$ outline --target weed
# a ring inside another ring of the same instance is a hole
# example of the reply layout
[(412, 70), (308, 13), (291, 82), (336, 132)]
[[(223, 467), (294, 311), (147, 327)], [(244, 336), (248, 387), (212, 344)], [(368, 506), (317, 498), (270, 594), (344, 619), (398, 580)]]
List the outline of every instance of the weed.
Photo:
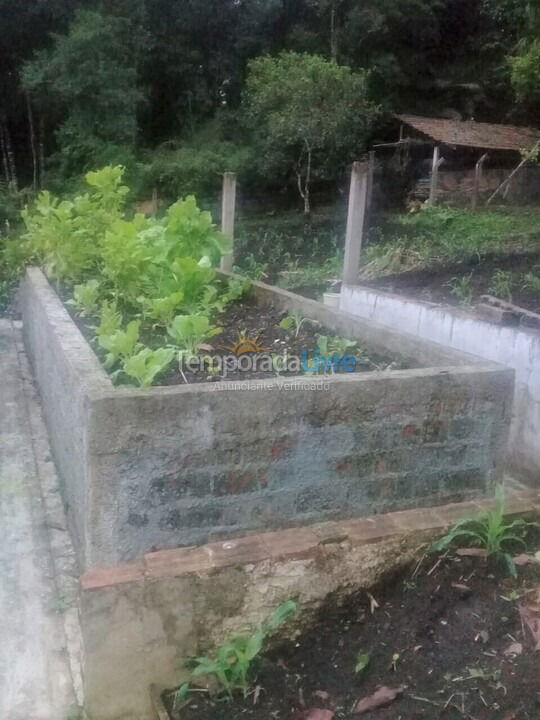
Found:
[(540, 266), (536, 266), (533, 270), (525, 275), (523, 286), (524, 289), (537, 293), (540, 293)]
[(511, 272), (498, 269), (492, 275), (490, 286), (489, 285), (488, 292), (498, 298), (506, 300), (510, 302), (512, 299), (512, 293), (514, 284), (514, 280)]
[[(250, 686), (250, 676), (253, 670), (254, 662), (263, 649), (265, 639), (288, 619), (296, 610), (296, 603), (290, 600), (280, 605), (263, 625), (250, 636), (239, 635), (232, 638), (217, 649), (212, 657), (203, 656), (194, 658), (191, 662), (193, 665), (192, 678), (204, 676), (213, 676), (217, 681), (221, 690), (231, 698), (235, 690), (241, 690), (245, 698), (248, 694)], [(178, 692), (182, 692), (185, 698), (188, 689), (183, 685)]]
[(487, 557), (501, 558), (506, 564), (511, 575), (515, 577), (518, 573), (512, 557), (508, 551), (508, 545), (517, 544), (527, 547), (523, 537), (527, 529), (538, 525), (522, 518), (506, 521), (504, 517), (505, 506), (504, 491), (500, 485), (496, 491), (494, 509), (480, 514), (476, 517), (465, 519), (459, 522), (443, 537), (433, 545), (433, 549), (438, 552), (446, 550), (457, 540), (469, 542), (473, 546), (485, 550)]
[(450, 289), (451, 294), (458, 299), (459, 303), (464, 307), (471, 307), (473, 299), (472, 276), (472, 272), (471, 274), (452, 278), (447, 284)]

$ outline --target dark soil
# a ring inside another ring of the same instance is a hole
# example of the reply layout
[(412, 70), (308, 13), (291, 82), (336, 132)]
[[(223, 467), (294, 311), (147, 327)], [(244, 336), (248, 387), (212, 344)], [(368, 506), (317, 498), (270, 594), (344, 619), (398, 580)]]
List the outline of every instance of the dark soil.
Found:
[[(249, 370), (235, 369), (213, 374), (205, 368), (190, 370), (184, 363), (183, 376), (174, 360), (168, 370), (156, 380), (156, 385), (172, 385), (188, 383), (231, 381), (254, 379), (267, 379), (277, 376), (273, 370), (268, 370), (261, 360), (263, 355), (268, 356), (275, 354), (301, 357), (302, 351), (307, 351), (308, 359), (312, 357), (313, 351), (317, 346), (318, 334), (336, 338), (335, 332), (313, 321), (307, 321), (302, 324), (298, 336), (293, 330), (285, 330), (280, 327), (280, 322), (288, 313), (280, 310), (258, 306), (246, 301), (238, 301), (228, 306), (223, 314), (215, 317), (212, 322), (223, 331), (211, 339), (200, 354), (214, 358), (230, 356), (234, 353), (229, 347), (239, 340), (239, 335), (258, 342), (262, 352), (245, 352), (241, 354), (259, 358), (259, 367)], [(355, 347), (348, 348), (345, 354), (356, 356), (355, 372), (365, 372), (388, 369), (404, 369), (412, 367), (411, 362), (399, 357), (374, 353), (358, 341)], [(76, 324), (102, 360), (105, 355), (94, 340), (92, 326), (96, 324), (95, 320), (79, 317), (70, 306), (66, 306)], [(166, 345), (171, 341), (164, 335), (143, 333), (141, 339), (145, 345), (153, 348)], [(292, 377), (303, 374), (302, 372), (284, 370), (280, 375)], [(339, 374), (345, 370), (339, 364), (335, 371)], [(309, 373), (311, 377), (321, 380), (321, 375)], [(64, 301), (70, 295), (62, 293)], [(119, 382), (125, 382), (121, 376)]]
[[(197, 692), (179, 712), (171, 713), (175, 720), (307, 720), (311, 708), (326, 708), (334, 712), (334, 720), (350, 720), (359, 717), (377, 720), (536, 720), (540, 717), (540, 685), (539, 658), (528, 630), (523, 629), (518, 611), (519, 594), (540, 582), (539, 566), (521, 568), (519, 580), (507, 579), (498, 568), (487, 567), (484, 560), (469, 558), (444, 558), (438, 565), (436, 556), (427, 556), (416, 576), (412, 570), (385, 590), (373, 591), (379, 607), (372, 610), (367, 595), (352, 597), (340, 608), (330, 601), (312, 628), (293, 642), (279, 647), (261, 662), (256, 681), (258, 698), (255, 705), (253, 691), (247, 699), (219, 700)], [(402, 684), (408, 687), (389, 707), (358, 715), (351, 713), (356, 701), (370, 695), (380, 686), (396, 687)], [(369, 664), (361, 674), (354, 671), (358, 653), (372, 652)], [(507, 655), (510, 644), (522, 643), (521, 655)], [(164, 694), (170, 708), (171, 696)]]
[[(452, 292), (451, 285), (453, 278), (470, 276), (474, 300), (477, 301), (482, 294), (494, 294), (490, 289), (495, 271), (500, 270), (512, 273), (513, 286), (511, 302), (528, 310), (540, 313), (540, 295), (522, 287), (525, 275), (536, 266), (540, 266), (540, 252), (533, 253), (513, 253), (502, 257), (496, 254), (482, 257), (472, 257), (465, 261), (449, 265), (438, 266), (386, 276), (370, 280), (362, 280), (362, 284), (411, 297), (428, 301), (459, 305), (461, 300)], [(510, 300), (506, 297), (500, 297), (501, 300)]]

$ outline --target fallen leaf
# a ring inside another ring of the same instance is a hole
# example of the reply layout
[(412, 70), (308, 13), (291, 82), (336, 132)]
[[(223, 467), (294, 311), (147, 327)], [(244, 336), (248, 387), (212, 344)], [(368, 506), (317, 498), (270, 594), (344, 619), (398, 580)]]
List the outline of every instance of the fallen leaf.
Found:
[(403, 693), (407, 686), (405, 685), (401, 685), (394, 688), (390, 688), (385, 686), (381, 687), (372, 694), (360, 700), (358, 700), (353, 709), (353, 713), (358, 714), (362, 714), (381, 707), (388, 705), (394, 701), (399, 695)]
[(484, 644), (488, 643), (489, 639), (489, 634), (486, 630), (481, 630), (477, 635), (475, 639), (476, 641), (480, 639)]
[(463, 557), (476, 557), (487, 558), (488, 554), (487, 550), (480, 548), (460, 548), (456, 550), (456, 555)]
[(327, 709), (314, 708), (310, 708), (310, 709), (303, 711), (298, 715), (296, 716), (295, 720), (333, 720), (335, 712)]
[(510, 656), (515, 655), (513, 656), (521, 655), (523, 651), (523, 647), (521, 643), (517, 642), (515, 642), (511, 644), (510, 643), (509, 647), (504, 650), (504, 655), (506, 656)]
[(451, 585), (453, 588), (464, 591), (465, 592), (471, 592), (471, 591), (470, 587), (464, 584), (453, 582), (452, 581)]
[(323, 700), (327, 700), (330, 698), (330, 694), (326, 691), (322, 690), (317, 690), (313, 692), (313, 695)]

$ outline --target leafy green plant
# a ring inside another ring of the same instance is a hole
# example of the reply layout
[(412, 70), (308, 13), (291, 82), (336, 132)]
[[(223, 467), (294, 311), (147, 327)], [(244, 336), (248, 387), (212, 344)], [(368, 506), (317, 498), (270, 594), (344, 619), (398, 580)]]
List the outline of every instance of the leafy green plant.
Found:
[(537, 293), (540, 293), (540, 267), (536, 266), (532, 271), (526, 274), (524, 279), (523, 286), (524, 289)]
[(188, 358), (198, 355), (200, 345), (221, 332), (221, 328), (216, 327), (211, 325), (208, 316), (199, 314), (193, 314), (191, 315), (177, 315), (173, 320), (167, 329), (168, 334), (182, 355), (184, 355)]
[(142, 348), (139, 342), (140, 320), (133, 320), (127, 325), (125, 330), (121, 329), (117, 329), (108, 334), (102, 333), (97, 336), (98, 343), (102, 349), (106, 351), (106, 356), (104, 365), (108, 369), (112, 368), (119, 360), (125, 361), (136, 353)]
[(352, 340), (338, 336), (331, 336), (317, 335), (317, 346), (320, 352), (321, 356), (327, 359), (333, 355), (340, 356), (344, 356), (357, 347), (357, 341)]
[(488, 290), (488, 292), (498, 298), (511, 301), (514, 282), (513, 277), (511, 272), (498, 269), (493, 273)]
[(486, 556), (500, 558), (504, 560), (510, 572), (514, 577), (517, 573), (516, 567), (511, 555), (508, 551), (508, 545), (517, 544), (525, 547), (524, 535), (528, 528), (538, 525), (522, 518), (505, 521), (505, 500), (503, 487), (499, 486), (496, 491), (494, 509), (480, 514), (476, 517), (461, 520), (444, 536), (432, 545), (433, 550), (438, 552), (445, 551), (454, 544), (457, 540), (466, 542), (485, 551)]
[(451, 294), (458, 299), (459, 303), (464, 307), (469, 307), (472, 305), (473, 299), (472, 274), (452, 278), (447, 284), (450, 289)]
[(175, 354), (174, 348), (159, 348), (155, 350), (148, 348), (144, 348), (135, 354), (131, 354), (123, 360), (122, 366), (122, 370), (127, 376), (135, 379), (140, 387), (145, 388), (151, 386), (156, 376), (164, 370), (171, 362)]
[(263, 649), (265, 639), (285, 622), (295, 612), (297, 607), (295, 601), (289, 600), (279, 606), (262, 626), (249, 636), (243, 635), (236, 636), (227, 641), (210, 657), (202, 656), (194, 658), (192, 662), (193, 666), (192, 677), (211, 676), (215, 677), (221, 690), (231, 698), (235, 690), (241, 690), (245, 698), (248, 694), (250, 686), (250, 677), (253, 671), (254, 662)]
[(312, 321), (307, 318), (304, 318), (298, 311), (294, 311), (294, 312), (285, 316), (280, 322), (280, 328), (287, 330), (294, 330), (294, 334), (296, 338), (297, 338), (301, 329), (304, 324)]
[(73, 298), (67, 301), (67, 304), (72, 305), (81, 317), (86, 317), (94, 315), (98, 309), (100, 290), (100, 284), (98, 280), (93, 279), (83, 284), (75, 285), (73, 289)]
[(183, 302), (184, 294), (181, 290), (171, 293), (165, 297), (148, 298), (140, 297), (139, 301), (143, 307), (146, 316), (162, 327), (167, 327), (172, 321), (176, 312)]

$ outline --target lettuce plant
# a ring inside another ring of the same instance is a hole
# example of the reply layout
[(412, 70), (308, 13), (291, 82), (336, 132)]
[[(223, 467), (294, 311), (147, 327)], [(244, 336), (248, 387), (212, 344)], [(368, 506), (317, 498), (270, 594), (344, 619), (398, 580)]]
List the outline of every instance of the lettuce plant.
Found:
[(189, 358), (198, 355), (199, 346), (207, 340), (221, 332), (221, 328), (212, 326), (209, 319), (206, 315), (193, 314), (191, 315), (177, 315), (167, 329), (169, 335), (180, 354)]
[(174, 348), (159, 348), (155, 350), (148, 348), (143, 348), (142, 350), (124, 359), (122, 365), (122, 370), (127, 376), (135, 379), (140, 387), (145, 388), (151, 386), (156, 376), (164, 370), (171, 362), (175, 354)]

